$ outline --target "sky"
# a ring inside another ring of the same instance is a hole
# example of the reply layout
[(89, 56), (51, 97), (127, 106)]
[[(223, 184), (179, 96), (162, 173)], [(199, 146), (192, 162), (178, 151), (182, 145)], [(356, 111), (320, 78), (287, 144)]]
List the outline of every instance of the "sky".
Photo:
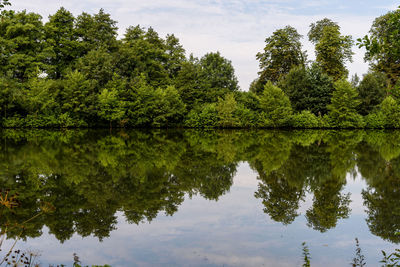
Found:
[[(326, 17), (340, 24), (343, 35), (352, 35), (354, 40), (367, 34), (373, 21), (377, 17), (395, 9), (400, 4), (393, 0), (365, 0), (361, 1), (349, 0), (330, 1), (324, 0), (182, 0), (53, 0), (11, 0), (12, 9), (32, 11), (41, 14), (46, 21), (49, 14), (55, 13), (60, 7), (64, 7), (77, 16), (82, 12), (97, 13), (100, 8), (104, 8), (105, 12), (110, 13), (112, 18), (118, 22), (120, 36), (122, 36), (126, 28), (132, 25), (151, 26), (162, 36), (173, 33), (179, 38), (188, 55), (192, 52), (196, 57), (200, 57), (206, 53), (219, 51), (222, 55), (232, 61), (241, 89), (247, 91), (250, 83), (256, 78), (259, 70), (258, 63), (255, 57), (257, 53), (263, 51), (265, 38), (269, 36), (276, 30), (290, 25), (296, 28), (300, 34), (304, 36), (302, 40), (304, 50), (307, 50), (310, 61), (315, 58), (313, 46), (306, 38), (311, 23)], [(364, 51), (355, 46), (353, 62), (347, 64), (351, 76), (356, 73), (360, 76), (368, 71), (368, 64), (363, 61)]]

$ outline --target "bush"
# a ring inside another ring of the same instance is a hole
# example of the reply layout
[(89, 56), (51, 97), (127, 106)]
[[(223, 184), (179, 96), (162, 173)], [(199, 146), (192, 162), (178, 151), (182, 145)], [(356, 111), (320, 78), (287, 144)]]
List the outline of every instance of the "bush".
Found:
[(196, 108), (192, 109), (187, 116), (187, 118), (185, 121), (185, 126), (189, 127), (200, 128), (215, 127), (217, 126), (219, 121), (218, 114), (215, 103), (211, 103), (211, 104), (208, 103)]
[(380, 106), (380, 110), (382, 113), (385, 119), (385, 127), (388, 128), (400, 128), (400, 106), (392, 96), (387, 96), (383, 101)]
[(365, 117), (365, 120), (366, 128), (381, 129), (385, 127), (386, 122), (384, 114), (380, 111), (379, 112), (375, 112), (370, 114)]
[(320, 117), (315, 116), (314, 114), (307, 110), (308, 111), (303, 111), (292, 116), (291, 121), (291, 126), (295, 127), (296, 128), (318, 128), (322, 126), (322, 118)]
[(24, 119), (21, 117), (17, 115), (14, 115), (16, 116), (4, 118), (3, 123), (3, 127), (8, 128), (17, 128), (24, 127)]
[(266, 127), (277, 127), (288, 126), (290, 118), (292, 114), (292, 110), (289, 98), (283, 92), (279, 87), (275, 86), (270, 82), (265, 85), (263, 94), (259, 97), (260, 106), (262, 110), (260, 117), (261, 126)]
[(257, 115), (257, 113), (250, 109), (243, 106), (244, 105), (239, 105), (236, 110), (234, 114), (234, 115), (237, 119), (238, 123), (238, 127), (249, 128), (253, 127), (257, 127), (259, 124), (259, 118)]
[(340, 80), (334, 83), (335, 90), (332, 97), (330, 106), (328, 104), (329, 115), (328, 122), (332, 127), (341, 128), (361, 128), (365, 126), (363, 119), (361, 115), (357, 113), (357, 108), (360, 104), (360, 100), (358, 100), (358, 93), (347, 80)]

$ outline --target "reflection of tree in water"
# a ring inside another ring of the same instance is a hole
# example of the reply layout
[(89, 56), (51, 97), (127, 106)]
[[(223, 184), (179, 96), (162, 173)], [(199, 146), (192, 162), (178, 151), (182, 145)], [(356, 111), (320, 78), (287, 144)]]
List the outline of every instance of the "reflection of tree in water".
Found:
[(261, 199), (264, 206), (264, 212), (268, 214), (274, 221), (281, 222), (284, 224), (291, 224), (299, 214), (297, 213), (300, 203), (304, 196), (304, 191), (300, 188), (289, 184), (284, 175), (276, 171), (272, 171), (268, 176), (260, 175), (261, 182), (258, 187), (255, 197)]
[[(108, 236), (116, 225), (116, 211), (122, 211), (129, 222), (140, 223), (145, 220), (152, 221), (162, 210), (168, 215), (173, 215), (184, 200), (185, 194), (200, 194), (209, 199), (217, 199), (229, 190), (236, 168), (236, 162), (227, 162), (214, 151), (205, 151), (187, 145), (186, 140), (172, 135), (149, 132), (134, 131), (129, 134), (97, 136), (90, 132), (71, 141), (57, 142), (62, 139), (63, 132), (51, 132), (44, 141), (40, 136), (34, 142), (28, 141), (27, 135), (18, 135), (18, 138), (7, 138), (7, 148), (2, 147), (0, 155), (1, 162), (0, 179), (0, 186), (20, 192), (21, 208), (14, 212), (7, 212), (0, 219), (0, 223), (7, 221), (21, 221), (37, 208), (38, 200), (46, 200), (56, 205), (56, 211), (43, 217), (27, 226), (24, 236), (29, 237), (40, 236), (43, 225), (47, 225), (51, 233), (63, 242), (76, 233), (82, 236), (94, 235), (100, 239)], [(18, 234), (10, 232), (9, 238)]]
[(255, 197), (261, 199), (264, 206), (264, 212), (268, 214), (273, 220), (287, 224), (292, 223), (299, 214), (297, 213), (300, 203), (304, 196), (303, 185), (295, 181), (289, 180), (284, 166), (290, 161), (289, 157), (292, 149), (292, 142), (288, 133), (281, 133), (275, 131), (267, 133), (257, 140), (259, 143), (252, 155), (250, 162), (251, 167), (257, 171), (260, 182)]
[[(370, 230), (374, 234), (386, 240), (396, 243), (400, 243), (400, 214), (400, 158), (389, 160), (383, 158), (386, 154), (379, 153), (371, 147), (359, 145), (360, 156), (358, 165), (360, 172), (367, 182), (368, 187), (362, 191), (364, 202), (368, 216), (366, 220)], [(389, 140), (390, 136), (384, 139)]]
[[(393, 133), (378, 134), (359, 131), (338, 132), (334, 131), (220, 131), (209, 132), (169, 131), (134, 131), (112, 134), (94, 131), (73, 131), (59, 132), (37, 131), (3, 131), (0, 140), (0, 188), (10, 188), (19, 193), (21, 207), (13, 212), (5, 210), (0, 218), (0, 224), (19, 222), (27, 219), (43, 200), (54, 204), (56, 208), (54, 213), (44, 215), (27, 225), (23, 237), (40, 237), (44, 225), (61, 241), (68, 240), (75, 233), (84, 236), (92, 235), (102, 239), (116, 228), (118, 210), (123, 213), (127, 221), (137, 224), (155, 219), (161, 212), (171, 216), (178, 210), (186, 195), (190, 197), (197, 194), (207, 199), (217, 200), (231, 189), (238, 162), (247, 161), (252, 168), (258, 172), (259, 185), (255, 197), (262, 201), (265, 211), (273, 220), (287, 224), (292, 223), (299, 214), (298, 210), (306, 192), (313, 193), (313, 204), (305, 215), (310, 227), (323, 232), (336, 226), (339, 219), (347, 218), (349, 214), (349, 195), (342, 193), (347, 174), (355, 173), (356, 165), (369, 186), (363, 193), (368, 215), (368, 225), (373, 233), (393, 242), (399, 242), (396, 232), (400, 231), (399, 190), (400, 186), (399, 153), (392, 145), (398, 141), (399, 134)], [(17, 236), (18, 232), (9, 231), (9, 237)]]
[[(296, 143), (305, 145), (293, 145), (287, 152), (289, 156), (283, 156), (279, 168), (269, 173), (264, 172), (262, 168), (265, 164), (261, 164), (255, 163), (259, 176), (261, 182), (255, 195), (257, 198), (261, 198), (264, 206), (264, 210), (273, 220), (287, 224), (291, 223), (299, 215), (297, 211), (305, 195), (305, 191), (309, 190), (314, 193), (313, 206), (306, 212), (306, 216), (309, 226), (315, 229), (323, 232), (336, 226), (338, 220), (348, 217), (350, 210), (349, 208), (350, 198), (349, 194), (341, 194), (340, 192), (345, 184), (345, 179), (346, 173), (355, 165), (347, 163), (352, 162), (354, 155), (349, 154), (352, 159), (340, 158), (340, 163), (335, 162), (335, 153), (342, 153), (342, 157), (346, 155), (343, 151), (349, 148), (343, 147), (343, 143), (328, 144), (321, 141), (320, 136), (314, 136), (314, 139), (307, 139), (307, 137), (297, 135)], [(334, 177), (333, 172), (340, 173), (340, 177)], [(341, 150), (333, 146), (339, 146)], [(280, 146), (284, 147), (285, 143)]]
[(336, 227), (338, 219), (344, 219), (349, 217), (350, 210), (349, 206), (350, 202), (350, 193), (346, 194), (341, 194), (340, 192), (345, 184), (338, 179), (334, 179), (323, 182), (319, 187), (314, 190), (313, 204), (311, 208), (306, 211), (307, 225), (312, 228), (321, 232), (324, 232), (335, 227)]

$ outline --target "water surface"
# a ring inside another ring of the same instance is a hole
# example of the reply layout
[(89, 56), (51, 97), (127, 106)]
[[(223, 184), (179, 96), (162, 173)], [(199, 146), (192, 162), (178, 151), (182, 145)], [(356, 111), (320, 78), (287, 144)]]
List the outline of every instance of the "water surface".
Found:
[[(355, 255), (355, 237), (359, 239), (361, 248), (369, 266), (376, 266), (382, 258), (380, 250), (394, 251), (400, 241), (400, 131), (209, 131), (180, 130), (124, 131), (47, 131), (43, 130), (29, 131), (2, 130), (0, 140), (0, 188), (10, 189), (10, 195), (17, 193), (18, 206), (14, 208), (2, 207), (1, 223), (3, 230), (8, 226), (7, 238), (2, 247), (5, 252), (13, 243), (13, 238), (21, 237), (16, 246), (22, 250), (41, 251), (39, 259), (43, 266), (62, 264), (73, 265), (73, 252), (78, 254), (83, 264), (107, 264), (118, 266), (302, 266), (302, 241), (310, 248), (312, 266), (348, 266)], [(10, 225), (20, 224), (40, 212), (44, 203), (50, 203), (55, 207), (54, 211), (44, 213), (25, 224), (23, 231)]]

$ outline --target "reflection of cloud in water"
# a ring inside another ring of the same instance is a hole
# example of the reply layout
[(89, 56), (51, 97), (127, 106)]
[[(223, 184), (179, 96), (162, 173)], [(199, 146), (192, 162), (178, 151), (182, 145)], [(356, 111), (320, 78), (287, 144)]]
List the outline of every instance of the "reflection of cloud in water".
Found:
[(293, 262), (286, 260), (280, 260), (278, 261), (271, 256), (273, 255), (257, 256), (252, 256), (240, 254), (235, 254), (231, 255), (228, 253), (224, 255), (224, 254), (211, 253), (206, 251), (201, 250), (193, 251), (189, 249), (187, 250), (180, 250), (175, 252), (176, 257), (181, 257), (184, 262), (203, 262), (206, 264), (221, 266), (227, 265), (230, 266), (289, 266), (293, 266)]
[[(29, 240), (29, 245), (42, 251), (42, 264), (72, 264), (72, 253), (76, 252), (84, 264), (109, 264), (113, 266), (153, 266), (170, 265), (215, 266), (227, 265), (232, 266), (301, 266), (301, 243), (305, 240), (310, 248), (313, 266), (336, 266), (347, 265), (354, 255), (356, 236), (360, 239), (362, 250), (370, 263), (377, 263), (380, 258), (380, 249), (393, 250), (393, 246), (370, 233), (366, 224), (361, 190), (366, 186), (359, 176), (354, 180), (348, 176), (347, 183), (342, 192), (351, 192), (351, 214), (349, 219), (339, 220), (337, 227), (322, 234), (307, 227), (304, 213), (312, 204), (312, 194), (307, 194), (299, 210), (301, 214), (292, 224), (285, 226), (272, 220), (263, 211), (262, 201), (253, 197), (258, 185), (257, 174), (244, 162), (238, 166), (233, 185), (228, 193), (220, 197), (219, 201), (207, 200), (200, 196), (194, 196), (190, 199), (186, 194), (185, 200), (173, 217), (160, 215), (150, 223), (146, 222), (138, 226), (126, 223), (122, 212), (118, 213), (118, 229), (110, 233), (111, 237), (100, 243), (94, 237), (82, 238), (76, 235), (62, 245), (52, 236), (45, 234), (41, 238)], [(44, 229), (44, 234), (49, 231)]]
[(259, 182), (256, 178), (257, 178), (257, 173), (251, 169), (247, 162), (242, 162), (238, 167), (237, 169), (236, 176), (234, 180), (234, 184), (233, 185), (237, 187), (242, 187), (253, 188), (257, 187), (257, 186)]

